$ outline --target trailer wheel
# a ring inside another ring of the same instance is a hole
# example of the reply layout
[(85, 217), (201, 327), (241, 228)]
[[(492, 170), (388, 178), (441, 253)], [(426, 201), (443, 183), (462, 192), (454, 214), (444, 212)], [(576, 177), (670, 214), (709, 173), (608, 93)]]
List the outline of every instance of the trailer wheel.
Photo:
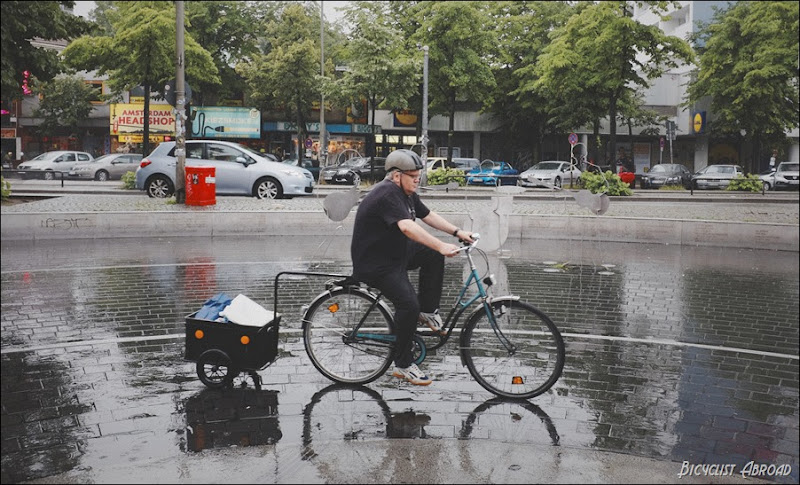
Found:
[(211, 349), (202, 353), (197, 360), (196, 365), (197, 374), (202, 382), (209, 388), (218, 388), (227, 387), (231, 385), (235, 376), (239, 373), (234, 367), (231, 359), (224, 351), (217, 349)]

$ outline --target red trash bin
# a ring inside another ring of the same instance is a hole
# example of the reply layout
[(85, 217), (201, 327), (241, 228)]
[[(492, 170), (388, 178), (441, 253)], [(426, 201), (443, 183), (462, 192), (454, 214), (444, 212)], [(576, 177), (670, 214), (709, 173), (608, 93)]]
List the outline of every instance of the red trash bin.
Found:
[(185, 172), (186, 176), (185, 191), (186, 196), (185, 201), (186, 205), (195, 205), (199, 206), (212, 205), (216, 204), (215, 193), (216, 188), (215, 179), (215, 167), (211, 166), (185, 166)]

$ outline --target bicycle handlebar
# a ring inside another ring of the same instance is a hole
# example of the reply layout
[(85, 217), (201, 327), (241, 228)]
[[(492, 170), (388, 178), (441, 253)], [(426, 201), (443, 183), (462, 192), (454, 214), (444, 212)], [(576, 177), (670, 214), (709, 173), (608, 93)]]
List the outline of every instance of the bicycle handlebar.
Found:
[(465, 243), (462, 247), (453, 252), (453, 254), (461, 252), (467, 252), (476, 247), (478, 242), (480, 238), (480, 233), (472, 233), (471, 236), (474, 242), (470, 243), (466, 243), (466, 241), (461, 241)]

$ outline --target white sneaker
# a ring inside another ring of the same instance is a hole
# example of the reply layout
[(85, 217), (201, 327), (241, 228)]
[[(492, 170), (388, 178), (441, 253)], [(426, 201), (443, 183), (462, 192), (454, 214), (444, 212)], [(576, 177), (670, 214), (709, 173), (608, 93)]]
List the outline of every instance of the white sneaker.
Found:
[(419, 385), (426, 386), (432, 383), (432, 379), (427, 376), (418, 368), (416, 364), (412, 363), (409, 367), (404, 368), (396, 367), (395, 368), (392, 376), (404, 379), (415, 385)]
[(443, 322), (441, 318), (438, 309), (432, 313), (428, 313), (420, 312), (419, 317), (419, 323), (426, 325), (433, 331), (439, 333), (440, 335), (444, 335)]

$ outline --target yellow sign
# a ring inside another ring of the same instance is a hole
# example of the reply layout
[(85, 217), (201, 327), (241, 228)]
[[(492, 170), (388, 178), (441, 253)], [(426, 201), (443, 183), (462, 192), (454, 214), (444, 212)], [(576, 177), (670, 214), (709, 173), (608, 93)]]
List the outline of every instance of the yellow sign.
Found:
[(704, 126), (704, 119), (703, 112), (697, 112), (693, 118), (693, 127), (694, 133), (702, 133)]
[[(143, 135), (139, 134), (134, 134), (132, 135), (119, 135), (117, 140), (121, 143), (143, 143)], [(159, 143), (164, 141), (164, 136), (155, 135), (151, 135), (149, 138), (150, 142)]]
[[(144, 116), (144, 106), (141, 104), (110, 104), (110, 132), (111, 136), (123, 134), (143, 134)], [(175, 118), (172, 106), (160, 104), (151, 104), (149, 108), (149, 129), (151, 134), (170, 135), (175, 134)]]

